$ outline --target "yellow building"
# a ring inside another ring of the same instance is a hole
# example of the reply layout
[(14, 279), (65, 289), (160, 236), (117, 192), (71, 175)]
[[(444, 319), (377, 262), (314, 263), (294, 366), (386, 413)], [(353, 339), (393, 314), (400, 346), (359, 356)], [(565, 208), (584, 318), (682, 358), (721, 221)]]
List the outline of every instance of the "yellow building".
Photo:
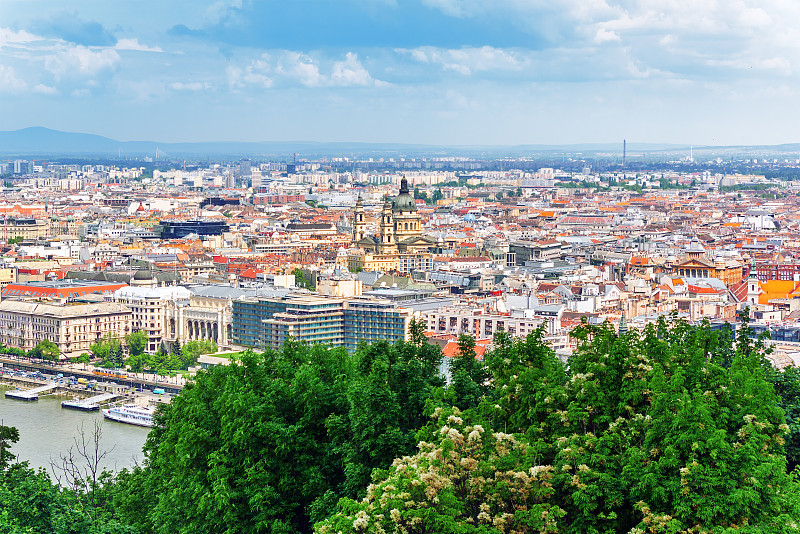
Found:
[(26, 240), (49, 236), (50, 232), (50, 226), (48, 222), (44, 220), (40, 220), (29, 218), (9, 218), (4, 221), (1, 238), (6, 242), (10, 239), (20, 238)]

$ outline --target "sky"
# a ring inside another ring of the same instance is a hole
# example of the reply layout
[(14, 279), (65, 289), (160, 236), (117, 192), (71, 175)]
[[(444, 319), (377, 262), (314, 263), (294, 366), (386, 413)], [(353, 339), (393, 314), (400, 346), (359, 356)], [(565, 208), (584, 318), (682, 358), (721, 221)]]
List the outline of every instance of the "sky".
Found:
[(796, 0), (126, 0), (1, 0), (0, 5), (0, 131), (36, 126), (104, 135), (119, 140), (192, 141), (331, 141), (466, 145), (571, 144), (591, 142), (645, 142), (708, 145), (799, 143), (800, 3)]

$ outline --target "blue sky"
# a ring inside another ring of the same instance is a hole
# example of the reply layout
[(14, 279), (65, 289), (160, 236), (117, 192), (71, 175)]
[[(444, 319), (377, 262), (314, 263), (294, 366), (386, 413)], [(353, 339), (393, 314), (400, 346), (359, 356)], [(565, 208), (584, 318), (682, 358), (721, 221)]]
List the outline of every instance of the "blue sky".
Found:
[(663, 142), (701, 145), (799, 142), (800, 106), (796, 105), (800, 62), (800, 2), (789, 0), (197, 0), (122, 1), (2, 0), (0, 7), (0, 131), (35, 126), (100, 134), (122, 140), (193, 141), (232, 140), (250, 141), (289, 140), (391, 142), (458, 145), (606, 142)]

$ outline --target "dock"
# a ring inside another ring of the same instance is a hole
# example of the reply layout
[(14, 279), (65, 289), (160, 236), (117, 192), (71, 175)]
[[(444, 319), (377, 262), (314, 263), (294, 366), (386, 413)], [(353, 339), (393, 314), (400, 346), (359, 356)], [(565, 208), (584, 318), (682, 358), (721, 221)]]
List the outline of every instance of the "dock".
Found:
[(55, 389), (60, 386), (55, 383), (50, 383), (45, 385), (26, 390), (18, 390), (20, 389), (5, 391), (5, 397), (27, 401), (33, 401), (38, 400), (39, 394), (51, 390)]
[(121, 396), (119, 393), (104, 393), (89, 398), (69, 401), (62, 401), (61, 405), (62, 407), (84, 411), (95, 411), (99, 409), (100, 404), (101, 404)]

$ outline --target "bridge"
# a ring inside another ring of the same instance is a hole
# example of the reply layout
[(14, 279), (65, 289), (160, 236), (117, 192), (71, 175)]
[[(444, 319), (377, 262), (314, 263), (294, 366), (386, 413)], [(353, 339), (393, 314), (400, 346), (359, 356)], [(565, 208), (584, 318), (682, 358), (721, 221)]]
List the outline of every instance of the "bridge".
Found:
[(61, 406), (65, 408), (75, 409), (85, 411), (95, 411), (99, 409), (99, 405), (106, 402), (121, 396), (124, 396), (117, 393), (105, 393), (88, 398), (70, 401), (62, 401)]
[(27, 401), (33, 401), (38, 400), (39, 394), (59, 387), (59, 385), (55, 383), (51, 383), (27, 390), (10, 390), (5, 393), (6, 397)]

